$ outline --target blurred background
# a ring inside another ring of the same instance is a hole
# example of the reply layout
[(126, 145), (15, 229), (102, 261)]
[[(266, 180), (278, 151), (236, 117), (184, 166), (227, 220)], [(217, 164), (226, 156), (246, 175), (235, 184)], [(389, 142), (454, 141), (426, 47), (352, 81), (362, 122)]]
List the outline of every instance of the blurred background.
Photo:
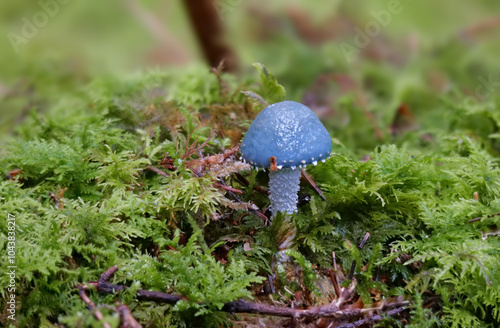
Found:
[[(330, 130), (341, 130), (351, 125), (341, 139), (343, 143), (366, 149), (418, 129), (421, 142), (425, 137), (425, 133), (446, 123), (445, 102), (472, 107), (482, 103), (494, 111), (500, 85), (500, 2), (492, 0), (455, 2), (451, 0), (429, 1), (393, 0), (389, 1), (373, 0), (277, 0), (273, 1), (255, 0), (142, 0), (104, 1), (46, 0), (35, 1), (19, 0), (0, 2), (0, 98), (0, 143), (4, 141), (33, 112), (62, 117), (73, 114), (72, 106), (79, 106), (93, 80), (110, 77), (125, 81), (135, 74), (147, 74), (148, 70), (164, 70), (179, 77), (195, 67), (207, 71), (224, 57), (226, 71), (242, 78), (255, 73), (251, 63), (259, 62), (265, 65), (287, 89), (287, 99), (300, 101), (310, 106), (326, 123)], [(357, 130), (371, 130), (372, 138), (358, 139)], [(92, 106), (83, 106), (82, 111), (92, 111)]]

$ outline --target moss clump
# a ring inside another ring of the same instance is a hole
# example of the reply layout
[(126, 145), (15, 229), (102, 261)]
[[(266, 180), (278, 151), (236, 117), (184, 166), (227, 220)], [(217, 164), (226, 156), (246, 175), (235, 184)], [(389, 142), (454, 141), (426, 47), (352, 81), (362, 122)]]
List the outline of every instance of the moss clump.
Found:
[[(267, 196), (253, 187), (267, 184), (267, 175), (248, 171), (244, 164), (238, 161), (234, 147), (263, 104), (283, 99), (284, 89), (262, 65), (257, 66), (261, 76), (238, 79), (222, 75), (227, 84), (202, 69), (176, 84), (177, 77), (158, 72), (130, 82), (100, 81), (89, 86), (90, 93), (64, 116), (32, 114), (1, 154), (0, 166), (6, 177), (0, 183), (0, 248), (8, 251), (8, 214), (16, 219), (16, 275), (17, 319), (20, 327), (52, 326), (58, 323), (79, 327), (100, 325), (76, 293), (76, 284), (97, 280), (102, 272), (114, 265), (121, 267), (113, 282), (131, 286), (127, 292), (114, 296), (88, 292), (96, 304), (112, 304), (116, 299), (130, 306), (133, 315), (143, 326), (229, 326), (235, 324), (234, 316), (219, 312), (225, 302), (244, 297), (258, 297), (258, 302), (270, 302), (265, 277), (277, 271), (275, 300), (302, 305), (319, 305), (333, 300), (320, 283), (331, 264), (334, 251), (343, 287), (355, 280), (356, 303), (365, 305), (400, 295), (411, 298), (411, 309), (405, 315), (413, 327), (449, 326), (494, 327), (500, 325), (500, 272), (497, 264), (500, 257), (498, 234), (500, 183), (497, 136), (500, 121), (494, 111), (457, 106), (451, 96), (441, 105), (446, 116), (438, 130), (434, 121), (426, 128), (391, 139), (387, 134), (371, 152), (354, 146), (357, 139), (361, 145), (373, 144), (373, 129), (358, 130), (354, 125), (335, 132), (334, 155), (321, 165), (307, 169), (324, 192), (325, 202), (304, 184), (302, 191), (310, 193), (293, 218), (297, 226), (296, 246), (289, 253), (301, 269), (297, 278), (289, 280), (285, 268), (273, 268), (272, 260), (283, 223), (278, 217), (267, 228), (261, 212), (268, 204)], [(134, 293), (141, 288), (186, 295), (189, 299), (172, 306), (137, 301)], [(116, 328), (119, 324), (117, 313), (110, 306), (102, 308), (104, 320)], [(356, 110), (350, 99), (342, 98), (339, 105), (348, 111)], [(368, 231), (371, 235), (362, 249), (357, 247)], [(0, 306), (5, 309), (7, 292), (3, 288)], [(241, 190), (238, 200), (227, 185)], [(8, 261), (0, 261), (1, 272), (7, 271)], [(8, 275), (0, 276), (2, 286), (8, 285)], [(398, 319), (387, 319), (387, 325), (395, 325)], [(7, 325), (8, 319), (2, 315), (0, 322)]]

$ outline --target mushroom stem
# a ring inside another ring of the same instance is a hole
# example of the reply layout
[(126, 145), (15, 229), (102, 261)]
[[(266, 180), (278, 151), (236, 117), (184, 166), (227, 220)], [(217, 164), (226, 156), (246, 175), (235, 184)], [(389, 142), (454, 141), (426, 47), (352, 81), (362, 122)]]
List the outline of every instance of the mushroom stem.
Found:
[(269, 183), (271, 206), (271, 210), (274, 217), (278, 211), (279, 212), (291, 214), (297, 211), (298, 193), (300, 186), (301, 169), (284, 168), (276, 171), (271, 171), (269, 175)]
[[(277, 212), (286, 213), (288, 216), (297, 211), (298, 193), (300, 186), (301, 169), (284, 168), (277, 171), (271, 171), (269, 175), (269, 185), (271, 205), (271, 211), (274, 218)], [(297, 229), (293, 228), (284, 237), (280, 242), (278, 247), (279, 251), (289, 249), (291, 246)]]

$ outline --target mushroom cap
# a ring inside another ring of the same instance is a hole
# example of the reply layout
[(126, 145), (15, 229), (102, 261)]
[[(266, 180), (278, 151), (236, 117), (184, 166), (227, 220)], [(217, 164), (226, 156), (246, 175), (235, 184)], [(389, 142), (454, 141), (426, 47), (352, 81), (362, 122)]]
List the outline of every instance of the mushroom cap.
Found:
[(265, 168), (270, 167), (270, 157), (275, 156), (278, 169), (305, 165), (325, 159), (330, 156), (332, 145), (331, 137), (326, 129), (316, 115), (306, 106), (293, 101), (284, 101), (269, 106), (259, 113), (251, 125), (242, 142), (241, 153), (244, 159), (254, 166)]

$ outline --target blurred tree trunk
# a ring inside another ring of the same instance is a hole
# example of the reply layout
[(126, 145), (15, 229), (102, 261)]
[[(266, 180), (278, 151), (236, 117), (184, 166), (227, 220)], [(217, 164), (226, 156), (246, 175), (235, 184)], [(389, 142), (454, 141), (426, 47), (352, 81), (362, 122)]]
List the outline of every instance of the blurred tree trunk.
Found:
[(237, 67), (236, 59), (230, 47), (225, 43), (224, 36), (224, 28), (217, 11), (216, 4), (216, 0), (183, 0), (184, 4), (191, 22), (191, 24), (196, 35), (204, 56), (208, 63), (213, 67), (217, 67), (222, 60), (224, 60), (224, 71), (234, 71)]

